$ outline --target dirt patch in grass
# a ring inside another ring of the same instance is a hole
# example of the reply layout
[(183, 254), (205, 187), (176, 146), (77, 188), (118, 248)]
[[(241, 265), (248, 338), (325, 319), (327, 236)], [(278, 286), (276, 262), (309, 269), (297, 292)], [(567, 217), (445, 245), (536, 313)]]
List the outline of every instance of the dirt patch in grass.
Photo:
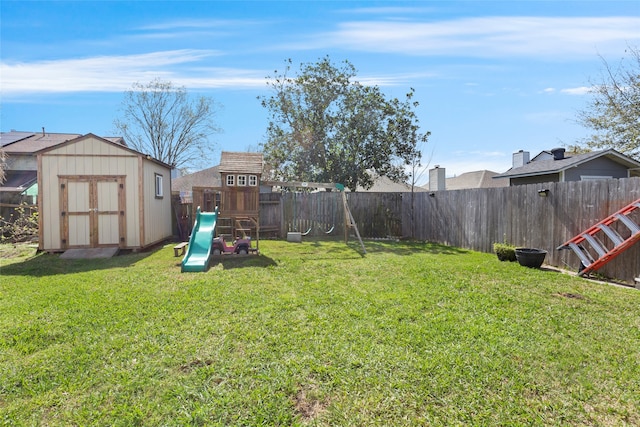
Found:
[(180, 366), (180, 371), (184, 373), (186, 373), (190, 372), (195, 369), (210, 365), (214, 362), (213, 361), (208, 359), (204, 360), (198, 359), (194, 359), (194, 360), (186, 364)]
[(309, 422), (314, 420), (324, 412), (328, 406), (328, 402), (319, 399), (317, 386), (313, 384), (302, 386), (300, 386), (294, 398), (295, 412), (301, 417), (304, 422)]
[(558, 293), (553, 295), (564, 298), (575, 299), (584, 300), (585, 298), (583, 295), (574, 293)]

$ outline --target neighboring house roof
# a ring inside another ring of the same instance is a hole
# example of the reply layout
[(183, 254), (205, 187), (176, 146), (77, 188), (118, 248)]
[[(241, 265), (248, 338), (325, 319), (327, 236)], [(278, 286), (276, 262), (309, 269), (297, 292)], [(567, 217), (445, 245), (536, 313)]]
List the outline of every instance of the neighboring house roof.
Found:
[(483, 188), (508, 187), (509, 185), (509, 180), (505, 178), (493, 179), (493, 177), (499, 174), (496, 172), (485, 170), (481, 170), (477, 171), (467, 172), (458, 176), (446, 179), (445, 189), (448, 190)]
[(37, 171), (33, 170), (7, 170), (5, 180), (0, 188), (4, 192), (12, 192), (21, 193), (37, 183)]
[[(391, 179), (385, 176), (373, 176), (373, 184), (371, 188), (365, 189), (359, 185), (356, 190), (358, 192), (411, 192), (411, 186), (406, 183), (400, 183), (392, 181)], [(423, 188), (419, 186), (414, 186), (414, 192), (421, 192), (428, 191)]]
[(221, 177), (218, 165), (210, 168), (190, 174), (176, 178), (172, 180), (171, 189), (172, 192), (192, 191), (193, 187), (222, 187)]
[(32, 132), (22, 132), (12, 131), (10, 132), (4, 132), (0, 133), (0, 147), (4, 147), (4, 146), (26, 138), (33, 136), (35, 134)]
[[(82, 134), (73, 133), (39, 133), (19, 132), (11, 131), (13, 132), (3, 133), (0, 136), (3, 148), (7, 154), (34, 154), (39, 151), (56, 146), (83, 136)], [(104, 140), (126, 146), (123, 138), (119, 137), (105, 137)]]
[(261, 175), (263, 170), (263, 155), (260, 153), (238, 152), (223, 152), (221, 154), (221, 159), (219, 167), (219, 172), (224, 173), (243, 173)]
[[(546, 156), (537, 156), (530, 162), (520, 167), (510, 169), (506, 172), (496, 175), (495, 178), (515, 178), (559, 173), (600, 157), (606, 157), (630, 169), (640, 168), (640, 162), (637, 161), (613, 149), (597, 151), (587, 153), (570, 155), (558, 160), (550, 159)], [(640, 176), (640, 170), (632, 171), (632, 176)], [(540, 158), (540, 160), (535, 159)]]

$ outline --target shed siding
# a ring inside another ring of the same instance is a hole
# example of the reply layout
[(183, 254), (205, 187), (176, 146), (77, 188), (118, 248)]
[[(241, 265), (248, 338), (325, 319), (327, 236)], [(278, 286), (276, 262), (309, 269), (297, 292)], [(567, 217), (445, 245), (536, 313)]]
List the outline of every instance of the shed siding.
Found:
[(43, 157), (41, 161), (41, 184), (39, 188), (41, 208), (39, 211), (40, 219), (42, 225), (40, 231), (42, 238), (42, 249), (59, 249), (61, 240), (59, 223), (60, 215), (60, 198), (58, 181), (57, 176), (59, 157)]
[[(150, 161), (146, 160), (143, 163), (143, 190), (144, 208), (144, 245), (149, 245), (160, 241), (172, 235), (171, 198), (171, 186), (170, 170)], [(162, 175), (162, 193), (164, 195), (160, 198), (155, 197), (156, 191), (156, 174)]]

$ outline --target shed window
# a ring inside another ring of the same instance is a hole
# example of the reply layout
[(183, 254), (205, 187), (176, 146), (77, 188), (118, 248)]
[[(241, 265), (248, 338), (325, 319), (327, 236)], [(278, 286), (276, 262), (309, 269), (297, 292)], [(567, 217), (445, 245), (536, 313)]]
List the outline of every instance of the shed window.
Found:
[(227, 175), (226, 180), (226, 185), (229, 186), (234, 186), (235, 184), (235, 175)]
[(246, 181), (246, 175), (238, 175), (237, 180), (237, 185), (240, 186), (246, 186), (247, 182)]
[(155, 173), (155, 197), (158, 198), (163, 198), (163, 176), (160, 174)]
[(249, 186), (257, 186), (258, 184), (257, 176), (255, 175), (249, 175)]

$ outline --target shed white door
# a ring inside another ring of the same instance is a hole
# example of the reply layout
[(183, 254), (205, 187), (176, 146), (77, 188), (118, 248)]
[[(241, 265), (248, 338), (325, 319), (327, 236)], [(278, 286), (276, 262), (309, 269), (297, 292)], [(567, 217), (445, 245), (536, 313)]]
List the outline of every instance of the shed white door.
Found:
[(82, 177), (60, 177), (61, 200), (62, 204), (61, 219), (61, 236), (63, 248), (73, 248), (111, 246), (125, 246), (124, 201), (124, 177), (90, 176)]

